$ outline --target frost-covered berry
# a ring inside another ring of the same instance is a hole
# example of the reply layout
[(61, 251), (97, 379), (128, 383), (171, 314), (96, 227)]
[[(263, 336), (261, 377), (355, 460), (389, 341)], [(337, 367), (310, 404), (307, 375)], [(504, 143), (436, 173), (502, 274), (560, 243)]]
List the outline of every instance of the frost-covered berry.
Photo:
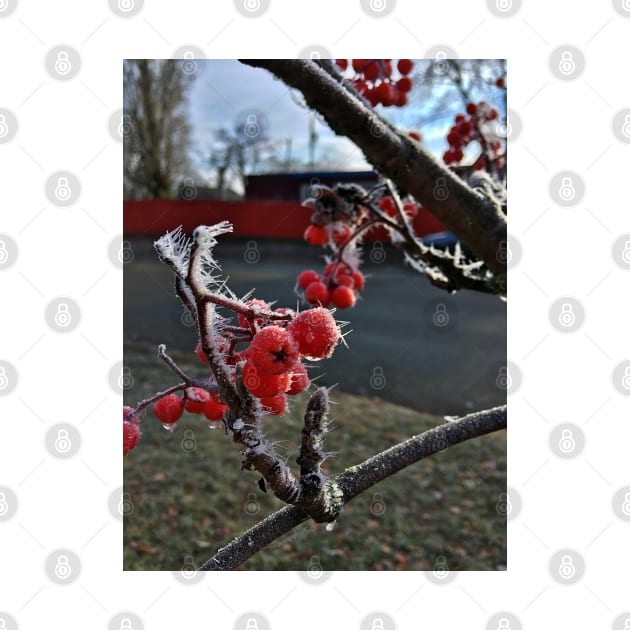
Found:
[(286, 392), (289, 395), (295, 395), (303, 391), (309, 386), (310, 382), (305, 366), (299, 361), (294, 367), (290, 375), (290, 385)]
[(269, 397), (285, 391), (289, 387), (290, 379), (290, 373), (270, 374), (259, 369), (250, 361), (246, 361), (242, 374), (243, 381), (248, 390), (256, 397)]
[(203, 413), (208, 420), (219, 421), (228, 407), (222, 403), (215, 392), (210, 392), (210, 400), (204, 403), (203, 408)]
[(178, 421), (182, 415), (184, 410), (184, 402), (180, 397), (175, 394), (170, 394), (157, 401), (153, 406), (153, 410), (156, 417), (164, 424), (172, 424)]
[(287, 329), (298, 344), (300, 353), (309, 359), (323, 359), (331, 356), (341, 337), (340, 330), (330, 311), (324, 308), (313, 308), (300, 313)]
[(281, 415), (287, 411), (287, 398), (286, 394), (282, 393), (271, 397), (265, 397), (261, 398), (261, 404), (265, 412), (271, 415)]
[(191, 413), (202, 413), (204, 403), (210, 400), (210, 393), (202, 388), (196, 387), (191, 387), (186, 390), (186, 395), (185, 410)]
[(125, 455), (133, 449), (138, 443), (141, 433), (140, 429), (138, 424), (125, 420), (123, 422), (123, 455)]
[(247, 352), (247, 358), (260, 370), (272, 374), (280, 374), (290, 371), (299, 358), (299, 348), (297, 343), (287, 331), (288, 329), (273, 324), (262, 329), (256, 334), (251, 342)]

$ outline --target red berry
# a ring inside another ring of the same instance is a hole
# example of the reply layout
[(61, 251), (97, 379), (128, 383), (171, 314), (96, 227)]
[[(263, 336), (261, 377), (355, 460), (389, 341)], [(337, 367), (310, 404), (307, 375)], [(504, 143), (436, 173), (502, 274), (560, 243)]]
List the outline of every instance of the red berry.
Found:
[(340, 330), (331, 313), (326, 308), (315, 308), (300, 312), (288, 328), (299, 345), (299, 352), (308, 358), (317, 359), (327, 358), (331, 356), (341, 337)]
[[(133, 411), (133, 408), (129, 406), (123, 406), (123, 421), (127, 421), (130, 413)], [(134, 422), (138, 423), (137, 417), (134, 421), (133, 419), (132, 422)]]
[(375, 92), (379, 99), (382, 104), (386, 106), (393, 104), (395, 96), (394, 90), (391, 83), (383, 81), (375, 88)]
[(271, 374), (281, 374), (289, 371), (297, 361), (299, 356), (299, 346), (286, 329), (276, 325), (272, 325), (264, 328), (255, 335), (248, 349), (248, 358), (258, 369)]
[(123, 422), (123, 455), (125, 455), (134, 448), (137, 444), (141, 435), (141, 431), (137, 423), (125, 420)]
[(378, 78), (379, 74), (379, 68), (376, 62), (372, 62), (367, 65), (363, 70), (364, 78), (369, 81), (373, 81)]
[(472, 116), (476, 114), (477, 110), (477, 105), (476, 107), (475, 103), (469, 102), (466, 106), (466, 110), (468, 114)]
[(353, 59), (352, 62), (352, 66), (355, 72), (362, 72), (366, 65), (370, 63), (371, 61), (372, 60), (358, 59)]
[(353, 233), (352, 229), (349, 225), (342, 223), (334, 227), (333, 234), (333, 239), (335, 243), (339, 246), (343, 245), (349, 240)]
[(343, 309), (353, 307), (356, 300), (355, 292), (350, 288), (346, 286), (338, 286), (333, 291), (331, 295), (331, 302), (338, 308)]
[(445, 164), (449, 164), (453, 162), (454, 160), (453, 156), (453, 152), (450, 150), (448, 150), (444, 152), (442, 157)]
[(336, 59), (335, 62), (338, 67), (343, 71), (344, 71), (348, 68), (348, 63), (347, 59)]
[(417, 132), (413, 131), (409, 131), (411, 132), (408, 132), (408, 136), (413, 139), (419, 142), (422, 140), (421, 134)]
[(284, 391), (288, 388), (290, 381), (290, 373), (274, 374), (270, 374), (258, 369), (252, 362), (247, 361), (242, 372), (243, 381), (248, 390), (256, 397), (264, 397), (273, 396)]
[(191, 413), (202, 413), (204, 403), (210, 400), (210, 393), (202, 388), (196, 387), (191, 387), (186, 390), (185, 410)]
[[(344, 263), (339, 263), (335, 272), (335, 277), (343, 274), (351, 274), (352, 272), (350, 268)], [(324, 272), (324, 276), (330, 276), (332, 273), (336, 265), (336, 261), (332, 261), (326, 265)]]
[(312, 304), (319, 304), (325, 306), (327, 306), (329, 302), (329, 294), (328, 287), (320, 281), (317, 281), (310, 284), (305, 291), (305, 297), (308, 302)]
[(297, 281), (300, 288), (304, 290), (312, 283), (320, 280), (319, 274), (313, 270), (305, 270), (299, 274)]
[(467, 121), (463, 121), (463, 122), (459, 124), (458, 128), (459, 132), (462, 136), (467, 136), (470, 132), (472, 128), (470, 123)]
[(200, 360), (204, 363), (208, 364), (208, 360), (205, 354), (202, 349), (201, 344), (199, 341), (195, 349), (195, 352)]
[(403, 107), (407, 104), (408, 100), (407, 94), (405, 92), (401, 91), (397, 91), (396, 93), (395, 100), (395, 105), (399, 107)]
[(406, 75), (410, 73), (414, 65), (412, 60), (408, 59), (399, 59), (397, 65), (398, 70), (402, 75)]
[(303, 391), (309, 386), (310, 382), (306, 369), (302, 363), (298, 362), (294, 367), (290, 375), (290, 386), (285, 392), (290, 395), (295, 395)]
[[(245, 302), (246, 305), (256, 312), (259, 311), (268, 311), (270, 308), (269, 304), (265, 301), (260, 299), (250, 299)], [(249, 328), (249, 322), (247, 318), (244, 314), (240, 313), (238, 315), (238, 321), (240, 326), (245, 328)], [(255, 319), (256, 324), (260, 326), (265, 323), (266, 319), (265, 317), (260, 317)]]
[(271, 415), (281, 415), (287, 411), (287, 398), (286, 394), (282, 393), (274, 396), (261, 398), (261, 404), (265, 412)]
[(155, 415), (163, 424), (171, 424), (177, 422), (181, 416), (184, 410), (184, 402), (180, 397), (175, 394), (170, 394), (160, 399), (154, 404), (153, 409)]
[(379, 202), (378, 205), (380, 209), (390, 216), (396, 216), (397, 212), (395, 204), (391, 197), (387, 196), (382, 198)]
[(317, 226), (310, 224), (306, 229), (304, 234), (304, 238), (308, 244), (313, 245), (323, 245), (328, 243), (329, 239), (329, 235), (328, 230), (324, 227)]
[(377, 89), (371, 89), (367, 88), (369, 89), (365, 89), (363, 93), (365, 97), (370, 103), (374, 107), (380, 102), (380, 98), (376, 90)]
[(505, 86), (505, 81), (503, 77), (500, 77), (496, 79), (496, 83), (495, 81), (497, 87), (502, 88)]
[(463, 152), (461, 149), (457, 149), (452, 151), (452, 161), (456, 163), (460, 162), (463, 158)]
[(396, 85), (399, 91), (406, 93), (410, 91), (412, 87), (412, 80), (407, 77), (401, 77), (403, 78), (399, 79)]
[(466, 118), (463, 114), (460, 113), (455, 116), (455, 123), (457, 124), (462, 122), (467, 119)]
[(356, 291), (360, 291), (364, 288), (365, 280), (365, 279), (362, 273), (358, 271), (357, 271), (353, 273), (354, 284), (354, 288)]
[(490, 110), (487, 115), (487, 119), (490, 120), (495, 120), (498, 116), (498, 111), (495, 109), (490, 109)]
[(222, 417), (227, 408), (227, 406), (220, 401), (216, 393), (212, 392), (211, 395), (210, 400), (203, 404), (203, 413), (206, 418), (213, 421), (219, 421)]
[(455, 128), (455, 129), (451, 130), (447, 136), (447, 141), (450, 146), (456, 149), (461, 148), (463, 141), (459, 134), (459, 130)]
[(476, 161), (473, 166), (473, 168), (477, 170), (481, 170), (485, 168), (485, 158), (482, 154)]
[(343, 286), (353, 288), (354, 286), (354, 276), (345, 274), (344, 275), (340, 275), (335, 279), (336, 285)]

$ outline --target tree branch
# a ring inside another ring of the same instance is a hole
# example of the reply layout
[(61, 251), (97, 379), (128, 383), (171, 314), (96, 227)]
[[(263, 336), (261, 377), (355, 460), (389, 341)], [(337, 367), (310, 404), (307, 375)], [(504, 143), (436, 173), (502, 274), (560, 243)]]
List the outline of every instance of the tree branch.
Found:
[(309, 106), (319, 112), (336, 133), (347, 137), (362, 149), (367, 159), (380, 173), (394, 181), (398, 187), (410, 193), (451, 230), (483, 260), (491, 271), (503, 274), (506, 270), (506, 260), (499, 254), (506, 239), (506, 220), (497, 204), (471, 188), (451, 171), (439, 163), (417, 143), (400, 133), (386, 120), (354, 95), (318, 64), (308, 60), (258, 60), (240, 60), (246, 64), (267, 69), (290, 86), (300, 90)]
[[(413, 437), (378, 454), (358, 465), (350, 468), (330, 480), (342, 491), (344, 504), (371, 487), (420, 460), (442, 451), (451, 446), (507, 427), (507, 406), (502, 406), (474, 413), (439, 426)], [(263, 548), (309, 518), (303, 511), (292, 506), (287, 506), (272, 514), (221, 549), (198, 569), (206, 571), (235, 569)]]

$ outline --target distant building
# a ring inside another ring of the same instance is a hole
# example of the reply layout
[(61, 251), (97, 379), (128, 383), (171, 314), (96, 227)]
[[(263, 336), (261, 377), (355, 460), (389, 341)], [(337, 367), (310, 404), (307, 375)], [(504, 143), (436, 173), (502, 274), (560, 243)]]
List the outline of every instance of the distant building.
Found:
[(282, 200), (302, 202), (310, 196), (310, 187), (317, 185), (323, 185), (331, 187), (338, 183), (355, 183), (369, 190), (378, 182), (378, 173), (369, 171), (343, 172), (298, 172), (251, 175), (247, 177), (245, 200)]

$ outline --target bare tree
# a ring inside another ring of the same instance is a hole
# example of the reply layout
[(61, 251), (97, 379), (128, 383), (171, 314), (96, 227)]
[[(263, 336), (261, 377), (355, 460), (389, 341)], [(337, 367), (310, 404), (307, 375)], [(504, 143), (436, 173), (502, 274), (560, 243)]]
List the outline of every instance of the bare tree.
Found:
[(178, 179), (190, 174), (188, 154), (189, 138), (189, 127), (185, 110), (187, 92), (194, 79), (194, 72), (186, 71), (185, 62), (173, 60), (124, 60), (124, 113), (128, 131), (124, 135), (124, 186), (126, 198), (155, 198), (171, 196)]

